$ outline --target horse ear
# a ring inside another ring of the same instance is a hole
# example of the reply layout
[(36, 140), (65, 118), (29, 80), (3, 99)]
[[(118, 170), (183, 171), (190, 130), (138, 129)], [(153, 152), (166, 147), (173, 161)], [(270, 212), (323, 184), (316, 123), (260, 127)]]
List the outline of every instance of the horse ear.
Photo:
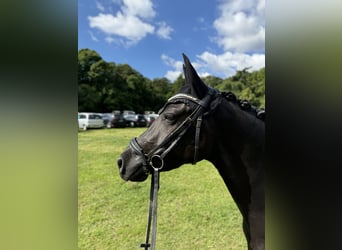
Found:
[(201, 99), (207, 94), (208, 88), (203, 82), (200, 78), (190, 62), (190, 61), (187, 56), (183, 53), (183, 57), (184, 61), (183, 68), (185, 79), (185, 83), (181, 89), (180, 92), (189, 94), (198, 98)]

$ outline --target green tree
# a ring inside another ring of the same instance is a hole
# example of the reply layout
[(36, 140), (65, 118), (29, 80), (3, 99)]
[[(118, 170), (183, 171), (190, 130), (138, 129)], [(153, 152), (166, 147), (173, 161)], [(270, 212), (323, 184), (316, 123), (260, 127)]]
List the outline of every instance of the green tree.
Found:
[(102, 60), (99, 60), (91, 65), (89, 70), (88, 72), (88, 76), (91, 82), (96, 84), (100, 87), (109, 83), (113, 82), (115, 79), (115, 67), (116, 67), (114, 63), (108, 63)]
[(89, 76), (88, 75), (91, 65), (103, 59), (101, 57), (96, 51), (88, 49), (80, 49), (78, 53), (78, 82), (81, 83), (90, 82)]
[(247, 67), (245, 69), (237, 71), (236, 74), (231, 77), (225, 79), (219, 84), (215, 87), (221, 91), (230, 91), (234, 93), (238, 98), (247, 100), (254, 106), (262, 108), (265, 108), (265, 67), (257, 71), (249, 72)]
[[(177, 93), (184, 83), (182, 73), (173, 83), (165, 78), (156, 78), (152, 80), (147, 78), (127, 64), (119, 64), (104, 61), (96, 51), (88, 49), (81, 49), (78, 53), (78, 101), (79, 111), (110, 112), (114, 110), (124, 110), (129, 109), (141, 113), (146, 110), (150, 110), (157, 111), (161, 108), (168, 98)], [(265, 68), (258, 71), (248, 72), (248, 68), (236, 72), (234, 76), (224, 79), (213, 76), (207, 76), (202, 79), (206, 84), (221, 91), (232, 91), (241, 99), (246, 99), (256, 106), (265, 107)]]
[(96, 110), (98, 102), (99, 102), (100, 98), (100, 97), (95, 87), (87, 84), (79, 84), (78, 89), (78, 110), (81, 111), (92, 111)]
[(153, 91), (157, 96), (164, 97), (166, 96), (166, 92), (167, 93), (170, 91), (171, 85), (170, 81), (166, 78), (165, 77), (163, 78), (156, 78), (152, 80), (151, 85), (151, 91)]
[(209, 86), (215, 88), (220, 84), (221, 84), (223, 80), (221, 78), (209, 75), (209, 76), (204, 77), (203, 76), (202, 81), (205, 83)]
[(168, 95), (167, 93), (167, 98), (168, 98), (172, 96), (178, 92), (180, 88), (184, 85), (184, 81), (185, 81), (182, 74), (180, 74), (176, 80), (170, 85), (170, 89)]
[(239, 81), (233, 81), (232, 78), (227, 78), (223, 80), (221, 84), (217, 85), (216, 88), (221, 91), (225, 91), (228, 92), (230, 91), (237, 95), (245, 88), (244, 84)]

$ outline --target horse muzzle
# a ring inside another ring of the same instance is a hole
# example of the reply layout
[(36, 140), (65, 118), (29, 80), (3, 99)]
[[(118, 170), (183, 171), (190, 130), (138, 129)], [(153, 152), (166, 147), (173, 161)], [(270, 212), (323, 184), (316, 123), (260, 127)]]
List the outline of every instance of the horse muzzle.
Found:
[(146, 166), (144, 159), (141, 159), (141, 156), (134, 155), (136, 156), (132, 157), (132, 152), (128, 148), (127, 150), (123, 152), (120, 156), (117, 161), (117, 164), (121, 178), (126, 181), (141, 182), (147, 179), (149, 172), (148, 166)]

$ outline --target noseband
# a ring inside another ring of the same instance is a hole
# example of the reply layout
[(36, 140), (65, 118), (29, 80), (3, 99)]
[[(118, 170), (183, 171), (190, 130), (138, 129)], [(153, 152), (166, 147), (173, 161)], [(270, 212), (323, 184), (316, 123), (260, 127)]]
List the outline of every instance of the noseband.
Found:
[(137, 154), (141, 156), (144, 162), (143, 164), (147, 171), (152, 168), (153, 169), (162, 169), (164, 165), (164, 158), (172, 149), (178, 142), (188, 130), (196, 120), (196, 129), (195, 138), (194, 155), (193, 164), (195, 164), (198, 160), (199, 141), (200, 131), (202, 120), (202, 116), (208, 107), (212, 98), (217, 91), (215, 89), (209, 88), (207, 93), (205, 97), (201, 100), (189, 95), (180, 93), (175, 95), (169, 99), (162, 109), (158, 112), (161, 114), (169, 104), (179, 102), (184, 102), (184, 100), (190, 101), (196, 105), (196, 107), (192, 113), (172, 132), (167, 136), (163, 142), (152, 149), (149, 153), (145, 153), (142, 147), (137, 143), (137, 138), (133, 138), (130, 142), (130, 146), (133, 151)]

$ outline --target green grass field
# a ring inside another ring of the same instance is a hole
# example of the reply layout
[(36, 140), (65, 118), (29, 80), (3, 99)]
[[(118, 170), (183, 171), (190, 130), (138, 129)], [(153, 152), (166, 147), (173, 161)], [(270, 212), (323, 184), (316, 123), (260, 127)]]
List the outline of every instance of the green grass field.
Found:
[[(120, 178), (116, 162), (119, 155), (127, 146), (132, 137), (140, 135), (146, 128), (120, 128), (116, 129), (105, 129), (82, 131), (78, 132), (78, 248), (84, 250), (88, 249), (93, 250), (115, 249), (126, 250), (142, 249), (139, 245), (144, 242), (148, 210), (150, 177), (142, 183), (125, 182)], [(169, 172), (161, 173), (158, 206), (158, 220), (156, 249), (163, 250), (185, 249), (189, 250), (200, 249), (246, 249), (246, 244), (242, 229), (242, 218), (215, 167), (206, 160), (193, 165), (186, 165)]]

